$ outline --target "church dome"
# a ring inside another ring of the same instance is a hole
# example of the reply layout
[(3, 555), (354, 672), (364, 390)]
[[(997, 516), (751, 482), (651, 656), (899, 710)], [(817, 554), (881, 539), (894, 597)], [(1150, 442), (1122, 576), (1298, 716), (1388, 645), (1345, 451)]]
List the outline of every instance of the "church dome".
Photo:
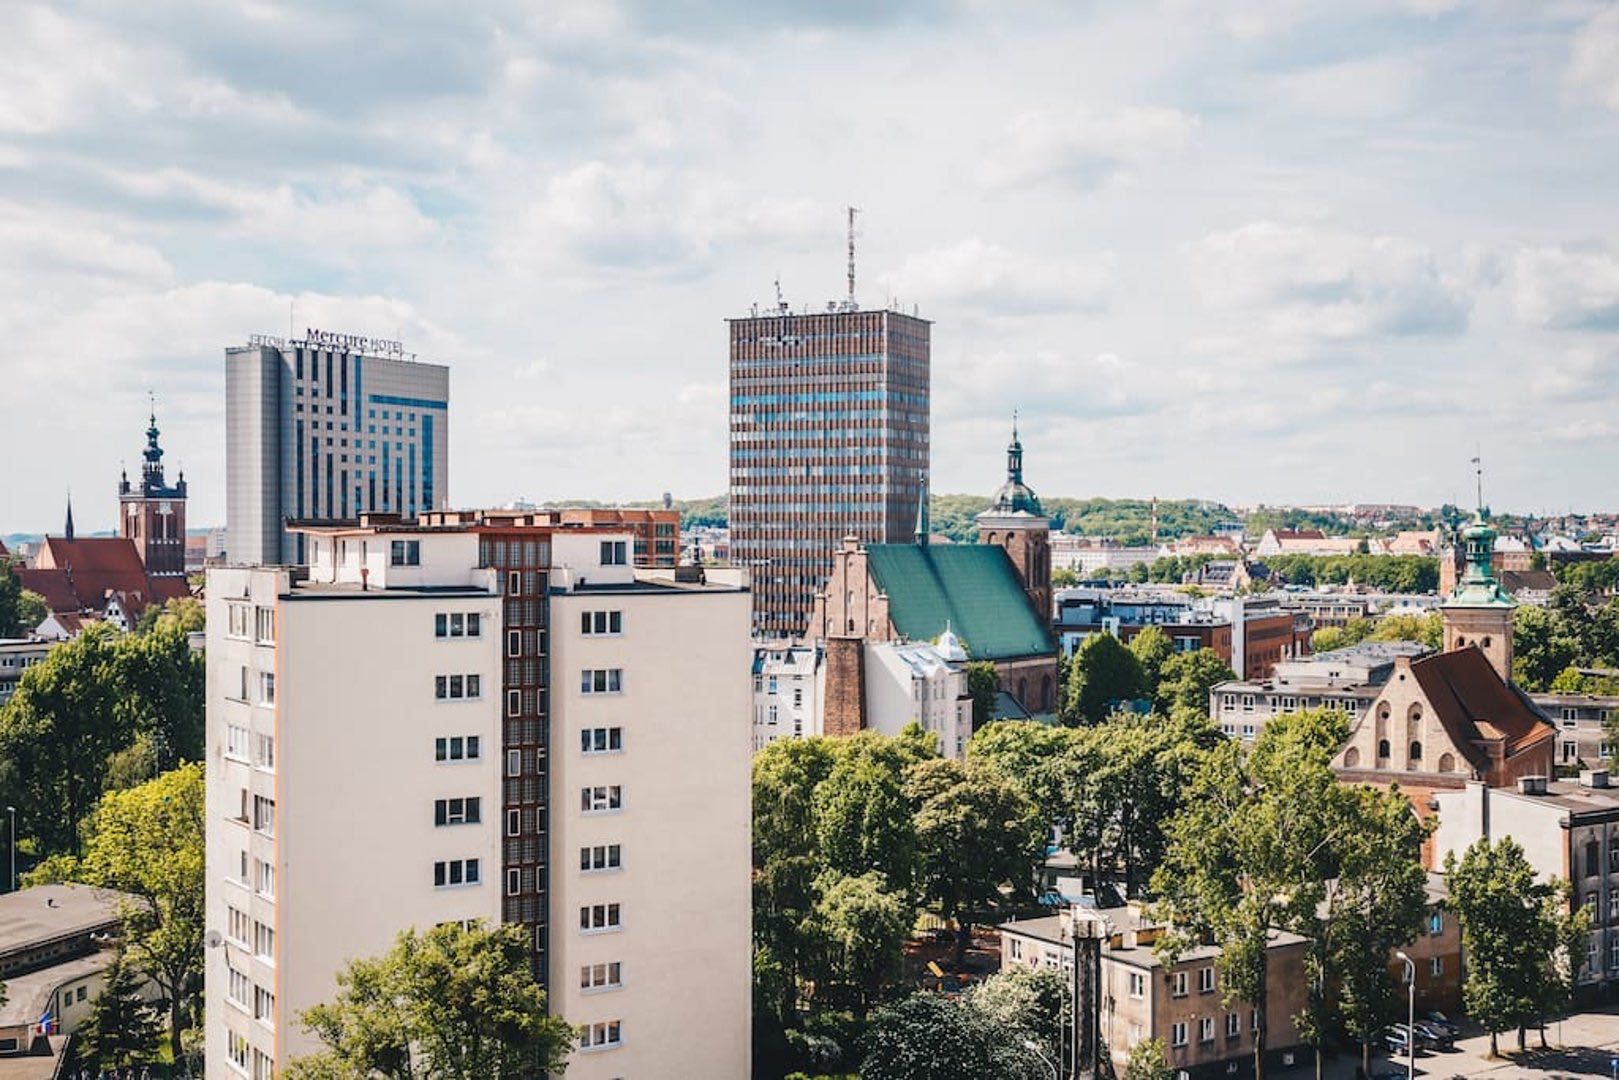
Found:
[(1009, 514), (1024, 513), (1034, 516), (1044, 516), (1042, 507), (1036, 494), (1023, 480), (1022, 456), (1023, 450), (1014, 418), (1012, 440), (1008, 447), (1007, 480), (995, 492), (988, 512), (992, 514)]

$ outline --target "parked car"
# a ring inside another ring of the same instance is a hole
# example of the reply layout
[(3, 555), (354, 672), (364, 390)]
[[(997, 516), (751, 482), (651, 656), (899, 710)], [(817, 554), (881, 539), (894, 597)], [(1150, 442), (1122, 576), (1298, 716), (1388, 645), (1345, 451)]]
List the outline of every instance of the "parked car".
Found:
[(1392, 1055), (1407, 1055), (1410, 1051), (1410, 1036), (1405, 1024), (1394, 1024), (1386, 1028), (1383, 1033), (1383, 1042)]
[(1419, 1019), (1416, 1023), (1415, 1030), (1419, 1046), (1423, 1046), (1438, 1049), (1454, 1049), (1455, 1036), (1448, 1030), (1433, 1023)]
[(1460, 1035), (1460, 1026), (1440, 1011), (1431, 1011), (1420, 1015), (1419, 1020), (1432, 1028), (1444, 1031), (1453, 1039)]

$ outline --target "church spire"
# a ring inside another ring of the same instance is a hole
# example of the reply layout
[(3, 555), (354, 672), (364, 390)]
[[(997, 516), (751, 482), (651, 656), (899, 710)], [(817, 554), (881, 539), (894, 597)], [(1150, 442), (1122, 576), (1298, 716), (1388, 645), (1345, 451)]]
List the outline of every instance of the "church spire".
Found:
[(1021, 485), (1023, 481), (1022, 457), (1023, 451), (1019, 436), (1017, 423), (1018, 415), (1014, 409), (1011, 442), (1008, 447), (1007, 471), (1009, 484)]
[(71, 491), (69, 490), (67, 496), (67, 501), (64, 532), (64, 538), (68, 540), (74, 540), (74, 527), (71, 503)]
[(931, 531), (930, 524), (929, 492), (926, 477), (924, 476), (920, 491), (915, 532), (915, 542), (917, 546), (924, 547), (928, 546)]
[(159, 444), (159, 431), (155, 417), (155, 395), (149, 392), (151, 404), (147, 434), (147, 445), (143, 452), (143, 460), (142, 477), (144, 493), (149, 496), (157, 495), (165, 486), (162, 462), (163, 452)]

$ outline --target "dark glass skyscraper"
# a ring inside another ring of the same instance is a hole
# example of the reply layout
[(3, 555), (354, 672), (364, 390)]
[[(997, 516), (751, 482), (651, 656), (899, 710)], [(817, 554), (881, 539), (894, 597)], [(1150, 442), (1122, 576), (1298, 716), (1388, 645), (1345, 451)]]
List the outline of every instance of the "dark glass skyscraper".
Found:
[(900, 543), (913, 537), (929, 464), (930, 400), (930, 322), (889, 310), (840, 310), (819, 314), (776, 313), (730, 320), (730, 522), (732, 562), (752, 569), (754, 633), (769, 638), (800, 636), (807, 625), (815, 593), (830, 570), (832, 553), (842, 537), (852, 535), (868, 543)]

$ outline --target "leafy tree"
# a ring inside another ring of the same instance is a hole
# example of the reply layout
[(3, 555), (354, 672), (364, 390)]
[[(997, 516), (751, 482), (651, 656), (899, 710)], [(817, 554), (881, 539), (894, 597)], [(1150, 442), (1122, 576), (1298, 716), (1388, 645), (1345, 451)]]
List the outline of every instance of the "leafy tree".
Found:
[(201, 601), (192, 596), (172, 598), (162, 605), (148, 605), (143, 611), (135, 629), (137, 633), (147, 633), (161, 624), (172, 623), (185, 633), (202, 631), (205, 627), (205, 608)]
[(998, 674), (992, 661), (969, 661), (967, 668), (968, 692), (972, 700), (972, 723), (974, 732), (992, 720), (998, 689)]
[(862, 1018), (872, 1003), (901, 976), (904, 943), (915, 921), (915, 908), (903, 893), (890, 889), (882, 875), (871, 871), (856, 877), (830, 871), (817, 881), (818, 900), (811, 918), (812, 934), (820, 946), (817, 972), (818, 993), (830, 988), (838, 1000), (846, 1000)]
[(1538, 1023), (1541, 1047), (1546, 1048), (1545, 1028), (1547, 1019), (1565, 1011), (1573, 1002), (1595, 912), (1585, 905), (1571, 910), (1572, 887), (1569, 882), (1554, 879), (1543, 900), (1540, 925), (1544, 940), (1545, 965), (1542, 976)]
[(358, 1080), (379, 1075), (400, 1080), (479, 1080), (563, 1071), (575, 1033), (563, 1018), (546, 1014), (546, 994), (534, 977), (527, 931), (514, 923), (488, 928), (480, 920), (469, 927), (451, 922), (420, 932), (413, 929), (400, 933), (393, 948), (380, 958), (352, 960), (337, 976), (338, 992), (332, 1001), (304, 1011), (298, 1019), (325, 1047), (317, 1053), (290, 1061), (282, 1073), (291, 1080)]
[(1008, 887), (1014, 896), (1028, 893), (1033, 867), (1042, 850), (1046, 828), (1034, 806), (1014, 786), (987, 768), (966, 766), (954, 761), (938, 759), (918, 764), (908, 775), (905, 792), (915, 810), (919, 890), (926, 899), (938, 904), (942, 915), (957, 927), (956, 966), (963, 962), (975, 916), (980, 912), (994, 912), (1007, 906), (1001, 888)]
[(64, 855), (46, 861), (28, 876), (30, 885), (51, 881), (69, 881), (126, 892), (137, 898), (120, 913), (123, 923), (123, 963), (156, 984), (168, 1009), (170, 1051), (176, 1061), (182, 1056), (181, 1036), (192, 1021), (202, 974), (204, 925), (204, 775), (200, 762), (183, 766), (136, 787), (106, 794), (86, 823), (86, 839), (83, 857)]
[(21, 637), (34, 629), (48, 614), (42, 599), (36, 594), (24, 589), (12, 563), (0, 558), (0, 637)]
[(1071, 725), (1100, 722), (1118, 703), (1133, 701), (1144, 692), (1144, 675), (1141, 664), (1134, 654), (1109, 633), (1097, 633), (1086, 637), (1075, 653), (1071, 662), (1063, 721)]
[(916, 832), (904, 790), (903, 773), (912, 760), (896, 743), (871, 732), (840, 741), (834, 766), (812, 794), (818, 852), (825, 867), (855, 878), (871, 870), (881, 873), (888, 886), (905, 893), (911, 889), (916, 860)]
[(1325, 881), (1336, 873), (1332, 851), (1345, 823), (1341, 808), (1343, 794), (1329, 763), (1332, 755), (1347, 735), (1347, 719), (1337, 712), (1310, 710), (1271, 720), (1247, 756), (1235, 741), (1213, 748), (1194, 777), (1182, 808), (1167, 827), (1168, 848), (1151, 881), (1161, 911), (1174, 930), (1160, 939), (1157, 949), (1170, 963), (1197, 937), (1210, 937), (1222, 948), (1216, 964), (1222, 976), (1226, 1001), (1237, 999), (1253, 1003), (1260, 1021), (1253, 1044), (1256, 1080), (1264, 1080), (1265, 1020), (1268, 1001), (1268, 944), (1271, 932), (1309, 926), (1325, 896)]
[(1237, 677), (1230, 667), (1211, 649), (1202, 648), (1189, 652), (1176, 653), (1163, 663), (1156, 694), (1156, 707), (1167, 713), (1184, 713), (1205, 718), (1209, 717), (1209, 695), (1214, 686)]
[(1168, 1064), (1165, 1047), (1160, 1039), (1150, 1038), (1137, 1043), (1130, 1053), (1123, 1080), (1173, 1080), (1176, 1072)]
[(1442, 616), (1437, 611), (1422, 615), (1410, 614), (1390, 614), (1378, 620), (1366, 639), (1373, 641), (1414, 641), (1436, 650), (1442, 648), (1443, 630)]
[(1042, 824), (1048, 828), (1064, 819), (1066, 810), (1065, 781), (1061, 760), (1074, 735), (1073, 730), (1029, 720), (1006, 720), (995, 722), (977, 732), (968, 744), (967, 759), (969, 765), (983, 768), (1015, 786), (1027, 801), (1035, 807)]
[(1051, 582), (1054, 587), (1067, 587), (1077, 585), (1080, 580), (1078, 573), (1071, 567), (1059, 567), (1052, 570)]
[(1548, 939), (1556, 936), (1546, 928), (1547, 898), (1558, 890), (1538, 882), (1521, 846), (1509, 836), (1495, 843), (1483, 837), (1468, 848), (1459, 862), (1452, 851), (1444, 862), (1451, 899), (1460, 921), (1464, 951), (1468, 958), (1463, 994), (1469, 1016), (1490, 1032), (1490, 1057), (1498, 1055), (1497, 1033), (1518, 1025), (1522, 1049), (1522, 1027), (1537, 1020), (1545, 995)]
[(1514, 652), (1513, 679), (1525, 689), (1533, 692), (1545, 689), (1558, 674), (1581, 660), (1579, 641), (1559, 614), (1551, 610), (1526, 605), (1517, 608), (1513, 618)]
[(1038, 1080), (1044, 1068), (1018, 1040), (1007, 1039), (1005, 1030), (964, 1002), (929, 993), (917, 993), (878, 1013), (867, 1039), (867, 1051), (858, 1073), (863, 1080), (961, 1080), (968, 1077), (1004, 1080)]
[(1129, 643), (1129, 648), (1140, 664), (1143, 675), (1143, 692), (1150, 696), (1154, 694), (1161, 678), (1161, 670), (1165, 662), (1174, 655), (1174, 647), (1168, 636), (1158, 627), (1149, 625), (1140, 631)]
[(1373, 630), (1370, 620), (1358, 617), (1349, 620), (1343, 627), (1324, 627), (1313, 632), (1311, 646), (1314, 652), (1327, 652), (1357, 644), (1369, 637)]
[(1043, 1053), (1052, 1060), (1059, 1060), (1071, 1022), (1071, 993), (1068, 981), (1053, 968), (1042, 967), (1017, 967), (991, 975), (965, 995), (968, 1006), (986, 1018), (1015, 1041), (1031, 1039), (1041, 1044)]
[(85, 1023), (78, 1031), (75, 1048), (79, 1064), (95, 1070), (118, 1069), (142, 1064), (151, 1060), (159, 1040), (161, 1021), (154, 1009), (140, 995), (145, 979), (119, 954), (104, 973), (104, 982)]

